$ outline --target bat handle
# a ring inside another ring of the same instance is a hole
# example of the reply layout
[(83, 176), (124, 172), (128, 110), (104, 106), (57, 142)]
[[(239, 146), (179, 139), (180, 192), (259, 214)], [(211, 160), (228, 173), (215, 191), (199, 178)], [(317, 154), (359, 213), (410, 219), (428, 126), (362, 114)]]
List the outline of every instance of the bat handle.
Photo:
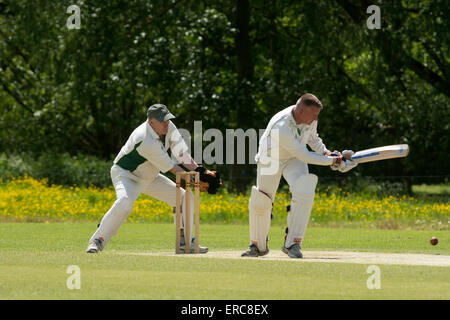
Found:
[(342, 155), (345, 159), (350, 160), (351, 160), (353, 155), (354, 155), (354, 152), (350, 150), (344, 150), (342, 153)]

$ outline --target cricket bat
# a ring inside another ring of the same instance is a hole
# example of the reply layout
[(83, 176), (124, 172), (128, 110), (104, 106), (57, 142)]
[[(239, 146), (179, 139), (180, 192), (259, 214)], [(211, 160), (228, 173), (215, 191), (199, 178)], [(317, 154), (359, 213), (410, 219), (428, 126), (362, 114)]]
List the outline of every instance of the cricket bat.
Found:
[(342, 154), (344, 158), (351, 160), (357, 163), (363, 163), (375, 161), (395, 158), (406, 157), (409, 152), (409, 146), (406, 144), (399, 144), (393, 145), (385, 146), (363, 150), (357, 152), (353, 154), (351, 152), (347, 152)]

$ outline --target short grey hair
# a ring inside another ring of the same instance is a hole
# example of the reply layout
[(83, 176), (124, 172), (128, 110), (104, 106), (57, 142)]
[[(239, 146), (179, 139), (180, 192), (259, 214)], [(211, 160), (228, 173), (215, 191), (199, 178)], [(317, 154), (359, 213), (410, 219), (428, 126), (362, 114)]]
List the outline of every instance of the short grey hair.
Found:
[(298, 108), (299, 107), (308, 106), (313, 106), (317, 107), (321, 109), (323, 108), (323, 106), (321, 102), (315, 95), (308, 93), (306, 93), (299, 98), (296, 104)]

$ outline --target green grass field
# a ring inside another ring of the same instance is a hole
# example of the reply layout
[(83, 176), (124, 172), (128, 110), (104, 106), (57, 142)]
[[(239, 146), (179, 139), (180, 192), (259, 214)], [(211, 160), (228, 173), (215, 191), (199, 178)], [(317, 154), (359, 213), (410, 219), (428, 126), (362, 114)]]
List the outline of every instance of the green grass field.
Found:
[[(391, 265), (379, 264), (381, 288), (369, 290), (366, 285), (368, 264), (294, 261), (290, 259), (282, 260), (208, 258), (188, 255), (154, 255), (159, 252), (173, 251), (174, 241), (174, 228), (173, 224), (125, 223), (104, 251), (97, 255), (85, 254), (87, 241), (96, 228), (96, 223), (4, 223), (0, 224), (0, 299), (149, 299), (153, 300), (192, 299), (206, 300), (211, 299), (284, 299), (288, 300), (311, 299), (450, 299), (450, 267), (426, 266)], [(305, 255), (310, 250), (326, 250), (410, 253), (424, 253), (434, 255), (450, 255), (450, 235), (448, 231), (400, 230), (308, 228), (304, 246)], [(201, 229), (201, 244), (209, 247), (211, 252), (229, 250), (244, 251), (248, 244), (248, 225), (216, 225), (202, 224)], [(284, 229), (281, 225), (271, 227), (269, 246), (272, 251), (280, 251)], [(67, 289), (66, 281), (72, 275), (66, 272), (71, 264), (80, 267), (81, 289)], [(437, 236), (440, 243), (432, 247), (427, 240), (432, 236)]]
[[(96, 228), (98, 222), (116, 198), (112, 188), (105, 189), (49, 186), (44, 182), (27, 178), (0, 184), (0, 299), (82, 299), (223, 300), (377, 299), (450, 299), (450, 267), (446, 266), (430, 266), (395, 263), (378, 260), (374, 264), (380, 268), (381, 289), (371, 289), (367, 286), (369, 262), (361, 259), (357, 261), (335, 260), (329, 257), (308, 260), (314, 253), (339, 252), (391, 253), (414, 254), (410, 259), (450, 259), (448, 185), (416, 186), (414, 196), (379, 196), (367, 193), (353, 194), (340, 190), (318, 190), (306, 237), (303, 244), (305, 259), (299, 260), (290, 259), (280, 252), (287, 215), (285, 208), (290, 199), (288, 192), (280, 192), (274, 204), (274, 217), (269, 236), (270, 255), (279, 254), (276, 259), (243, 259), (238, 255), (247, 248), (249, 240), (248, 219), (248, 195), (236, 195), (223, 192), (216, 196), (202, 195), (201, 244), (210, 247), (210, 252), (205, 255), (174, 255), (174, 230), (171, 207), (142, 195), (135, 203), (133, 212), (105, 250), (96, 256), (85, 253), (88, 240)], [(80, 267), (81, 288), (72, 290), (67, 287), (67, 280), (73, 275), (66, 271), (73, 265)], [(431, 247), (429, 240), (433, 235), (439, 238), (439, 244)]]

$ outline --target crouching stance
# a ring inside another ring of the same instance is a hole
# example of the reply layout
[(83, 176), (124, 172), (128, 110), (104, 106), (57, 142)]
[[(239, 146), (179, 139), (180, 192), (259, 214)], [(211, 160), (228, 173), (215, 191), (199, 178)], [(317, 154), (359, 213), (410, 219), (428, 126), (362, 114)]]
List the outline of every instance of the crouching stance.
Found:
[[(214, 172), (198, 166), (189, 154), (188, 149), (175, 125), (170, 120), (175, 118), (163, 104), (154, 104), (147, 110), (147, 120), (134, 130), (127, 141), (118, 154), (111, 169), (111, 177), (116, 193), (117, 199), (102, 219), (97, 229), (90, 239), (87, 251), (89, 253), (96, 253), (104, 249), (132, 211), (135, 200), (143, 193), (165, 202), (172, 207), (176, 207), (176, 183), (161, 174), (169, 171), (175, 174), (184, 170), (169, 156), (167, 151), (169, 147), (176, 160), (189, 170), (194, 170), (200, 172), (201, 190), (214, 194), (221, 185), (220, 177)], [(190, 221), (185, 221), (185, 190), (181, 188), (182, 208), (182, 218), (180, 231), (182, 250), (186, 239), (193, 241), (192, 234), (186, 234), (184, 224), (189, 223), (193, 231), (193, 214)], [(208, 247), (200, 247), (200, 253), (208, 252)], [(191, 202), (191, 212), (193, 212), (193, 202)]]
[[(290, 210), (287, 219), (288, 226), (282, 251), (292, 258), (302, 258), (301, 247), (313, 205), (316, 187), (318, 179), (316, 175), (309, 173), (307, 164), (324, 165), (341, 172), (346, 172), (355, 167), (356, 163), (344, 159), (339, 151), (330, 152), (317, 134), (317, 124), (318, 116), (322, 108), (321, 102), (312, 94), (305, 94), (297, 101), (296, 105), (288, 107), (275, 115), (270, 121), (260, 141), (258, 153), (255, 158), (257, 165), (257, 173), (256, 186), (252, 187), (249, 204), (250, 246), (241, 256), (246, 257), (256, 257), (265, 255), (270, 251), (267, 245), (273, 204), (281, 176), (287, 181), (292, 196)], [(307, 144), (314, 152), (309, 151), (306, 146)]]

